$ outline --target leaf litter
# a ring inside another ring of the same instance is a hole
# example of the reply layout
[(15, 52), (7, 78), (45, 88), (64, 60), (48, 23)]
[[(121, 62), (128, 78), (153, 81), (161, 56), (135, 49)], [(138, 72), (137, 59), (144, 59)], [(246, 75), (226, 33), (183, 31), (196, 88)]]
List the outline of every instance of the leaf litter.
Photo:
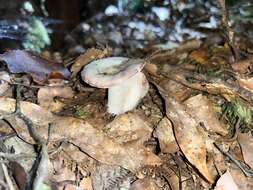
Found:
[[(154, 42), (156, 33), (152, 30), (142, 35), (141, 30), (133, 29), (133, 24), (128, 29), (134, 30), (123, 35), (124, 31), (117, 33), (118, 38), (129, 38), (118, 40), (111, 37), (116, 34), (100, 35), (103, 28), (94, 25), (98, 32), (87, 37), (82, 46), (92, 47), (87, 49), (75, 59), (74, 63), (64, 68), (64, 64), (51, 61), (23, 50), (11, 50), (0, 55), (0, 59), (6, 64), (8, 69), (0, 73), (0, 84), (1, 144), (1, 160), (5, 161), (11, 173), (5, 176), (1, 181), (10, 176), (19, 189), (44, 185), (58, 189), (86, 189), (93, 190), (106, 189), (110, 190), (123, 189), (137, 190), (158, 189), (213, 189), (222, 190), (252, 189), (253, 185), (252, 134), (252, 77), (249, 68), (252, 59), (249, 54), (246, 60), (233, 54), (239, 50), (240, 44), (233, 44), (231, 39), (225, 39), (218, 33), (219, 39), (210, 40), (209, 35), (204, 39), (184, 39), (180, 36), (174, 36), (180, 42), (173, 45), (169, 44), (162, 45)], [(81, 79), (80, 74), (83, 68), (91, 62), (106, 57), (118, 55), (122, 56), (140, 58), (147, 62), (143, 71), (147, 77), (150, 85), (149, 93), (130, 111), (117, 115), (107, 113), (106, 90), (91, 87)], [(109, 43), (110, 47), (95, 48), (94, 41)], [(33, 80), (27, 85), (22, 77), (31, 75)], [(131, 36), (141, 40), (139, 46), (131, 40)], [(151, 41), (148, 45), (142, 41)]]

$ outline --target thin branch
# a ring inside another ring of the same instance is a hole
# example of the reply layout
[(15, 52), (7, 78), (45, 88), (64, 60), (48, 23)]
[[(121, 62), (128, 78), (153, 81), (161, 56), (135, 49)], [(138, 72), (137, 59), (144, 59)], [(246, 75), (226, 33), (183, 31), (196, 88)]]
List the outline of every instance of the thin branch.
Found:
[(253, 177), (253, 171), (250, 169), (246, 168), (246, 165), (235, 159), (233, 155), (231, 153), (227, 152), (224, 151), (218, 144), (214, 143), (215, 147), (222, 153), (230, 159), (244, 174), (247, 177)]
[(5, 178), (6, 181), (10, 190), (15, 190), (13, 183), (10, 176), (8, 172), (7, 166), (3, 163), (1, 163), (1, 164)]

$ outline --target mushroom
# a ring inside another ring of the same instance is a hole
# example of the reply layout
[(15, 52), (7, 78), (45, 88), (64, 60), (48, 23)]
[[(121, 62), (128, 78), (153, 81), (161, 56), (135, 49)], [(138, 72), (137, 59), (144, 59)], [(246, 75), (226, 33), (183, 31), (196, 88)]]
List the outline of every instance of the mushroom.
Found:
[(112, 114), (118, 115), (134, 109), (140, 101), (146, 94), (148, 92), (149, 86), (148, 82), (145, 76), (141, 71), (145, 65), (145, 61), (141, 59), (131, 59), (123, 57), (108, 57), (110, 58), (105, 58), (94, 61), (85, 66), (81, 74), (82, 79), (87, 83), (92, 86), (100, 88), (108, 88), (108, 98), (107, 111)]

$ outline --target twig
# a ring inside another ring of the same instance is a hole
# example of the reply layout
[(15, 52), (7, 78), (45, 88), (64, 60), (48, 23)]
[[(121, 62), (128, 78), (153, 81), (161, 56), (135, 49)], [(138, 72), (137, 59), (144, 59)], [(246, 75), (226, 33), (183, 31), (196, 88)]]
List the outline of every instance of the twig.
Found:
[(244, 174), (247, 177), (253, 177), (253, 171), (250, 169), (246, 168), (246, 165), (235, 159), (233, 155), (231, 153), (227, 152), (224, 151), (220, 146), (215, 143), (214, 142), (215, 147), (222, 153), (230, 159)]
[(234, 44), (234, 31), (233, 31), (231, 26), (229, 22), (229, 15), (227, 9), (226, 10), (225, 0), (218, 0), (219, 3), (221, 7), (222, 15), (222, 25), (224, 26), (227, 40), (228, 42), (228, 44), (231, 50), (234, 57), (234, 61), (236, 61), (238, 58), (238, 54)]
[[(188, 76), (185, 76), (184, 72), (179, 69), (174, 69), (167, 73), (160, 73), (162, 76), (190, 88), (210, 93), (211, 94), (220, 95), (224, 96), (225, 99), (227, 95), (234, 98), (237, 96), (253, 104), (253, 93), (250, 91), (243, 88), (239, 86), (237, 87), (232, 84), (227, 83), (223, 82), (212, 82), (212, 81), (216, 80), (214, 79), (210, 82), (211, 81), (207, 82), (200, 81), (197, 83), (192, 83), (188, 82), (185, 78)], [(189, 72), (188, 75), (190, 75)], [(194, 76), (193, 73), (192, 76)]]
[(48, 173), (49, 157), (47, 151), (47, 141), (40, 136), (36, 131), (33, 126), (33, 124), (31, 120), (21, 112), (20, 101), (21, 101), (20, 88), (20, 84), (16, 84), (16, 102), (15, 111), (12, 113), (4, 115), (1, 116), (0, 119), (5, 119), (11, 116), (17, 116), (22, 119), (25, 123), (27, 127), (29, 133), (32, 138), (36, 143), (38, 147), (38, 154), (28, 178), (26, 184), (25, 189), (30, 190), (38, 190), (41, 185), (45, 177)]
[(19, 159), (28, 158), (33, 158), (34, 156), (30, 154), (21, 153), (19, 154), (15, 154), (0, 152), (0, 157), (13, 161), (15, 161)]
[(3, 181), (0, 180), (0, 186), (4, 187), (5, 189), (9, 190), (9, 188), (7, 184)]
[(3, 163), (1, 163), (1, 164), (5, 178), (6, 181), (10, 190), (15, 190), (15, 189), (10, 176), (8, 172), (7, 166)]

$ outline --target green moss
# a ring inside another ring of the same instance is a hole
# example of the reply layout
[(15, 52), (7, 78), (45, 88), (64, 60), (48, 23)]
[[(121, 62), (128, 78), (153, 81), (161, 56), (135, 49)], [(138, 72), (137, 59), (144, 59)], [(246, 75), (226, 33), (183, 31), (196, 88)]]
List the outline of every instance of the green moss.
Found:
[(241, 130), (241, 131), (245, 132), (250, 130), (249, 127), (252, 121), (252, 115), (253, 107), (250, 107), (244, 103), (239, 101), (236, 101), (232, 102), (227, 102), (223, 104), (223, 113), (225, 114), (232, 125), (236, 125), (238, 122)]
[(43, 48), (45, 48), (46, 45), (50, 45), (51, 42), (49, 36), (48, 32), (46, 28), (42, 22), (38, 19), (34, 18), (32, 22), (30, 24), (27, 30), (28, 32), (26, 36), (26, 39), (23, 44), (24, 48), (31, 51), (35, 52), (40, 53)]
[(75, 117), (83, 119), (89, 116), (90, 114), (87, 109), (86, 107), (77, 105), (77, 106), (74, 107), (75, 111), (74, 110), (74, 115)]

